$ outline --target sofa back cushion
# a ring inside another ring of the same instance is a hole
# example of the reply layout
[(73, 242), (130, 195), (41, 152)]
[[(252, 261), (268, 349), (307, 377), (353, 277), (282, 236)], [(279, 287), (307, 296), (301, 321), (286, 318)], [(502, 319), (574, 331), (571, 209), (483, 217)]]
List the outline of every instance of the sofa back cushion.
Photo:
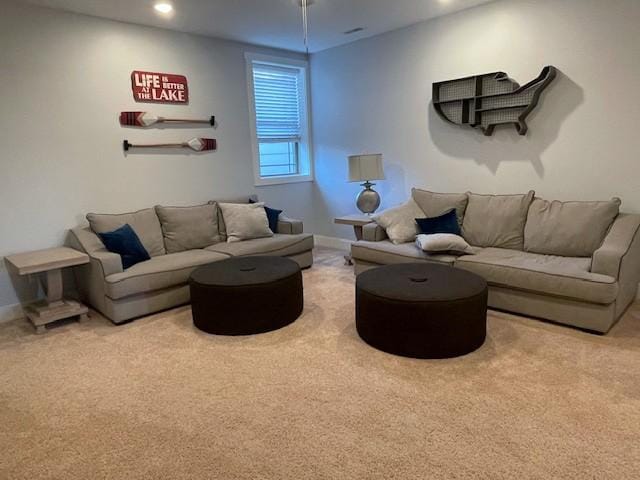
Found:
[(468, 197), (466, 193), (440, 193), (414, 188), (412, 188), (412, 198), (418, 205), (428, 218), (437, 217), (455, 208), (459, 225), (462, 225), (468, 202)]
[(462, 231), (464, 239), (473, 246), (503, 248), (519, 250), (524, 250), (524, 229), (530, 204), (535, 193), (531, 191), (526, 194), (508, 195), (484, 195), (468, 192), (469, 199), (464, 218)]
[(135, 212), (119, 214), (101, 214), (89, 213), (86, 217), (93, 232), (97, 234), (111, 232), (121, 227), (126, 224), (129, 224), (139, 238), (147, 252), (152, 257), (166, 254), (161, 226), (157, 215), (154, 208), (149, 208)]
[[(213, 204), (227, 203), (238, 204), (242, 204), (255, 203), (258, 201), (258, 197), (255, 195), (248, 195), (244, 196), (241, 196), (212, 200), (208, 203)], [(226, 225), (222, 213), (221, 209), (217, 206), (218, 223), (218, 227), (220, 238), (222, 242), (226, 242), (227, 238)]]
[(618, 214), (621, 201), (617, 198), (607, 201), (571, 201), (567, 202), (551, 201), (535, 198), (530, 206), (524, 232), (525, 236), (524, 250), (535, 253), (574, 257), (591, 257), (593, 253), (602, 243), (608, 230)]
[(376, 223), (386, 230), (388, 236), (392, 243), (397, 244), (411, 242), (415, 241), (418, 230), (418, 225), (415, 219), (422, 216), (423, 212), (414, 200), (411, 197), (407, 202), (399, 206), (393, 207), (376, 214), (371, 217)]
[(156, 206), (155, 209), (161, 224), (165, 246), (167, 253), (174, 253), (188, 250), (205, 248), (221, 241), (218, 229), (217, 207), (214, 203), (196, 206), (178, 207)]

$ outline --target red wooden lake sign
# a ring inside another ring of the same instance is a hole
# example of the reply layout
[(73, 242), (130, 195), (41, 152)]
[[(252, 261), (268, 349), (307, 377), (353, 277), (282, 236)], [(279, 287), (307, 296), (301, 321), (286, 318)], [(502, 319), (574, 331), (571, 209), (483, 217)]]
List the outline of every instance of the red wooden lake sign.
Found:
[(187, 79), (184, 75), (139, 71), (133, 71), (131, 75), (132, 88), (134, 99), (138, 102), (173, 103), (183, 104), (188, 103), (189, 97)]

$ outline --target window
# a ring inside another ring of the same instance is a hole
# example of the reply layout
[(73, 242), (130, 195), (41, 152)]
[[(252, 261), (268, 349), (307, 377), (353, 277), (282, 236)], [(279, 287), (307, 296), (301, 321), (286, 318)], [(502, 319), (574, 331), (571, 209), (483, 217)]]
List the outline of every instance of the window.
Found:
[(312, 180), (307, 97), (307, 63), (302, 61), (247, 54), (247, 70), (253, 140), (255, 185), (265, 185)]

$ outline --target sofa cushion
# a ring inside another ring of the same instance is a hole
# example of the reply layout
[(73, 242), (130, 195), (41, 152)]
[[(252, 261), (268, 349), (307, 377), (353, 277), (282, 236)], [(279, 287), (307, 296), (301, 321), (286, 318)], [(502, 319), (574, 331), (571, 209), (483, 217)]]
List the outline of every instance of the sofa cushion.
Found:
[(183, 252), (173, 253), (155, 257), (149, 260), (135, 265), (125, 272), (112, 274), (105, 278), (105, 287), (106, 295), (112, 299), (118, 299), (133, 295), (186, 284), (191, 273), (198, 266), (229, 258), (229, 255), (205, 250), (191, 250)]
[(150, 256), (140, 241), (138, 236), (128, 223), (111, 232), (96, 234), (98, 235), (108, 251), (119, 255), (121, 259), (123, 269), (127, 269), (136, 264), (150, 259)]
[(436, 217), (418, 218), (415, 219), (418, 225), (418, 229), (421, 234), (451, 234), (459, 236), (461, 235), (460, 225), (459, 225), (455, 209), (451, 209), (443, 214)]
[(213, 200), (209, 201), (210, 204), (214, 204), (217, 206), (218, 222), (219, 233), (221, 238), (222, 243), (227, 241), (226, 227), (222, 213), (221, 209), (217, 205), (221, 203), (235, 203), (240, 204), (255, 203), (258, 201), (258, 197), (255, 195), (247, 195), (245, 196), (232, 197), (226, 198)]
[(422, 216), (424, 214), (420, 208), (411, 197), (408, 201), (401, 205), (387, 209), (371, 217), (376, 223), (385, 229), (388, 236), (394, 244), (399, 244), (409, 242), (413, 242), (418, 232), (418, 227), (415, 219)]
[(529, 208), (524, 233), (524, 250), (532, 252), (546, 254), (579, 257), (591, 257), (596, 249), (602, 244), (608, 230), (618, 214), (621, 201), (617, 198), (607, 201), (571, 201), (567, 202), (551, 201), (535, 198)]
[(151, 257), (162, 255), (166, 253), (160, 222), (156, 214), (155, 209), (151, 208), (135, 212), (119, 214), (100, 214), (90, 213), (85, 216), (90, 224), (91, 229), (97, 234), (109, 232), (113, 231), (126, 224), (130, 225), (137, 235), (145, 248)]
[(531, 292), (599, 304), (609, 304), (615, 301), (619, 286), (613, 277), (589, 272), (590, 262), (588, 258), (554, 256), (497, 248), (486, 248), (474, 255), (460, 257), (455, 263), (455, 267), (465, 269), (484, 277), (490, 285), (504, 287)]
[(179, 207), (156, 206), (156, 212), (160, 221), (167, 253), (174, 253), (189, 250), (203, 248), (221, 241), (218, 229), (217, 208), (215, 204), (206, 204), (197, 206)]
[(459, 235), (444, 233), (438, 233), (434, 234), (421, 234), (417, 236), (416, 245), (419, 249), (432, 254), (439, 253), (446, 253), (454, 255), (469, 254), (474, 254), (473, 248)]
[(468, 202), (468, 197), (466, 193), (441, 193), (433, 192), (416, 188), (412, 188), (412, 197), (427, 217), (436, 217), (452, 209), (456, 210), (457, 219), (460, 225), (462, 224)]
[(260, 255), (285, 256), (296, 255), (313, 249), (314, 245), (313, 235), (309, 234), (274, 234), (272, 237), (248, 240), (240, 242), (224, 243), (216, 244), (206, 248), (206, 250), (234, 256)]
[(523, 250), (524, 240), (524, 228), (529, 207), (535, 193), (531, 190), (528, 194), (520, 195), (484, 195), (468, 192), (469, 199), (463, 222), (462, 233), (467, 242), (474, 246), (506, 248)]
[[(267, 216), (269, 225), (269, 229), (274, 233), (278, 233), (278, 229), (279, 217), (283, 210), (274, 209), (265, 205), (264, 209)], [(249, 199), (249, 203), (257, 203), (257, 201), (253, 199)]]
[(351, 254), (354, 259), (382, 265), (407, 262), (413, 262), (422, 260), (452, 265), (456, 258), (454, 255), (442, 254), (430, 254), (419, 249), (415, 243), (406, 243), (397, 245), (388, 240), (381, 241), (360, 241), (356, 242), (351, 245)]
[(280, 210), (271, 208), (265, 205), (264, 209), (268, 219), (269, 228), (273, 233), (277, 233), (278, 230), (279, 216), (284, 211)]
[(272, 236), (273, 232), (269, 227), (268, 217), (264, 208), (264, 202), (247, 204), (219, 203), (218, 206), (221, 210), (225, 222), (225, 226), (227, 237), (227, 242), (237, 242), (245, 240), (268, 237)]

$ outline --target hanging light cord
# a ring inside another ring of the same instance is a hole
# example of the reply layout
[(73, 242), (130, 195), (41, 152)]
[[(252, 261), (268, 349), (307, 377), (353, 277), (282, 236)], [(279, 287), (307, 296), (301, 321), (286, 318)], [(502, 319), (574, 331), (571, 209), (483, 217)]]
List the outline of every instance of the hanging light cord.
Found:
[(309, 54), (308, 41), (308, 19), (307, 6), (308, 8), (307, 1), (309, 0), (301, 0), (302, 14), (303, 27), (303, 31), (305, 50), (307, 55)]

